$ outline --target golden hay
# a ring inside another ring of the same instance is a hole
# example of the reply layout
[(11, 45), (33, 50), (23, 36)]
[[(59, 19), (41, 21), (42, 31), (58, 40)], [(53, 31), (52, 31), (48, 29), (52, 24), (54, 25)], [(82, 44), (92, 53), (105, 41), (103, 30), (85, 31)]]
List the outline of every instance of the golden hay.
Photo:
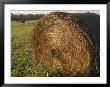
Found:
[[(41, 18), (36, 25), (32, 32), (32, 40), (33, 56), (33, 60), (34, 64), (38, 64), (40, 62), (45, 61), (49, 61), (53, 64), (53, 68), (56, 68), (61, 72), (65, 74), (67, 74), (71, 76), (99, 76), (99, 54), (99, 50), (100, 44), (97, 39), (99, 39), (99, 35), (98, 33), (93, 31), (94, 30), (99, 32), (101, 30), (97, 29), (96, 29), (98, 25), (97, 24), (95, 25), (91, 21), (91, 24), (86, 24), (89, 23), (90, 23), (91, 19), (94, 22), (93, 19), (94, 17), (99, 16), (97, 15), (88, 13), (82, 14), (72, 14), (61, 12), (53, 12)], [(92, 27), (88, 25), (92, 25), (94, 26)], [(84, 19), (88, 17), (89, 19)], [(83, 16), (86, 15), (87, 17)], [(98, 20), (97, 19), (94, 19), (94, 20)], [(87, 22), (87, 20), (88, 20), (90, 21)], [(101, 22), (100, 21), (100, 20), (97, 21)], [(98, 28), (100, 28), (99, 26)]]

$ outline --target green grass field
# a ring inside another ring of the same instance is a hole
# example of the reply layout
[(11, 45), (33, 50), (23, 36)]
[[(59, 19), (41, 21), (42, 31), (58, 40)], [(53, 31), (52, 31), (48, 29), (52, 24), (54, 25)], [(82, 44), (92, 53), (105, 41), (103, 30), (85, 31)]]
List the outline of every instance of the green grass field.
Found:
[(38, 21), (31, 20), (33, 21), (27, 21), (24, 23), (17, 22), (13, 21), (11, 23), (11, 76), (14, 77), (39, 77), (54, 76), (58, 75), (57, 70), (53, 69), (51, 64), (48, 62), (42, 62), (41, 64), (34, 66), (33, 67), (32, 60), (32, 51), (30, 45), (30, 38), (31, 32), (37, 22)]

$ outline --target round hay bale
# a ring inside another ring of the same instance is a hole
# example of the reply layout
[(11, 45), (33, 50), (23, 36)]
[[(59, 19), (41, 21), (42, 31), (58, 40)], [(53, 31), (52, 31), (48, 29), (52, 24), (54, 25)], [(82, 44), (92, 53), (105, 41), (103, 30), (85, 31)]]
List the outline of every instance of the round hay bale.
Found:
[[(36, 25), (32, 32), (32, 40), (33, 56), (33, 60), (34, 64), (39, 64), (39, 62), (46, 61), (48, 61), (53, 64), (53, 68), (57, 68), (58, 71), (69, 76), (99, 76), (99, 54), (99, 50), (100, 44), (97, 39), (101, 38), (97, 35), (100, 30), (99, 31), (100, 27), (91, 27), (91, 25), (96, 26), (98, 26), (93, 24), (93, 18), (97, 16), (98, 15), (88, 13), (87, 14), (73, 14), (61, 12), (53, 12), (41, 18)], [(87, 21), (91, 21), (91, 23), (89, 22)], [(95, 28), (99, 28), (98, 30)], [(87, 18), (88, 16), (88, 19), (84, 19)], [(98, 20), (99, 22), (101, 21), (99, 20)], [(98, 32), (94, 32), (97, 31), (98, 31)], [(96, 20), (95, 18), (94, 20)]]

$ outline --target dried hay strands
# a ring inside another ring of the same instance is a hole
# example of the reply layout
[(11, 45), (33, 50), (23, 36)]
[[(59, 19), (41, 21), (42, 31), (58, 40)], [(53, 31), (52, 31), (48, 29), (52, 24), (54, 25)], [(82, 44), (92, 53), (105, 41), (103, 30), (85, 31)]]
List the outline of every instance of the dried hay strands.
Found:
[[(99, 68), (99, 62), (100, 58), (99, 57), (100, 45), (99, 41), (100, 43), (100, 24), (96, 24), (99, 23), (100, 23), (100, 17), (97, 15), (89, 13), (81, 14), (73, 14), (61, 12), (53, 12), (41, 18), (36, 25), (32, 32), (32, 39), (33, 57), (35, 64), (37, 64), (41, 61), (49, 61), (53, 64), (53, 68), (56, 68), (61, 72), (67, 75), (72, 76), (99, 76), (100, 71)], [(96, 19), (93, 18), (95, 17)]]

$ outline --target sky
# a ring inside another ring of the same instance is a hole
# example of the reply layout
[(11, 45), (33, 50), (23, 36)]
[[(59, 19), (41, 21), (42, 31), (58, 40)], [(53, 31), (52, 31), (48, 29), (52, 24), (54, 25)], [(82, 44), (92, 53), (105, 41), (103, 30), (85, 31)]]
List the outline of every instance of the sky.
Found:
[[(16, 14), (47, 14), (51, 12), (55, 12), (51, 10), (45, 11), (41, 10), (43, 11), (37, 11), (39, 10), (36, 11), (32, 10), (34, 11), (30, 10), (31, 11), (27, 10), (15, 10), (11, 11), (11, 13)], [(88, 10), (89, 11), (85, 10), (75, 10), (71, 11), (67, 10), (69, 11), (64, 11), (62, 12), (75, 13), (82, 13), (89, 12), (93, 13), (100, 14), (100, 11), (96, 10), (90, 10), (92, 11)], [(57, 11), (58, 11), (58, 10), (57, 9)]]

